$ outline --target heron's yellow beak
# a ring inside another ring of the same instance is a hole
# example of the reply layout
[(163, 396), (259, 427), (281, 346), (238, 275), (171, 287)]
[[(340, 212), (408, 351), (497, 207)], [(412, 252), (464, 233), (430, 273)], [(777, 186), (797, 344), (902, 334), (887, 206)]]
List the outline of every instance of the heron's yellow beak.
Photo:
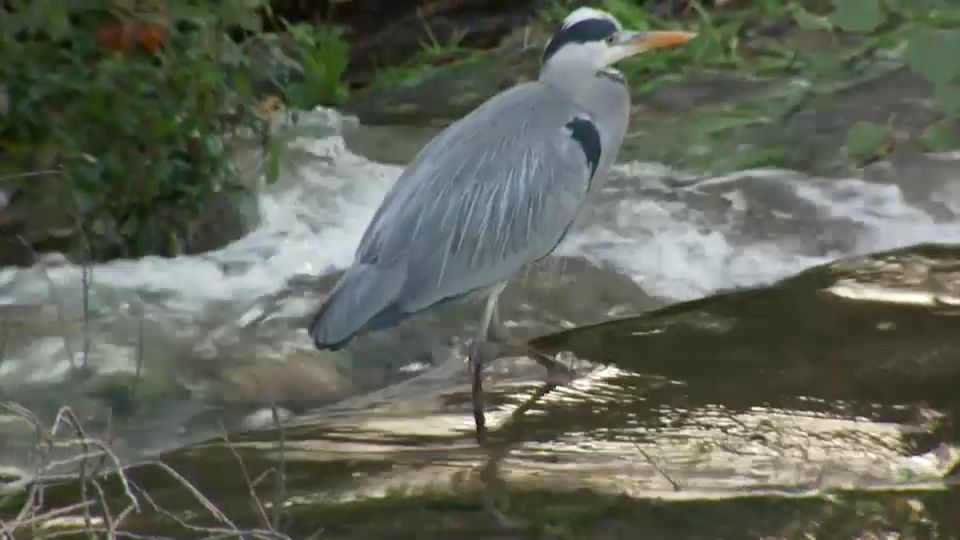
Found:
[(615, 44), (607, 49), (602, 60), (603, 64), (609, 66), (625, 58), (656, 49), (671, 47), (685, 43), (695, 38), (698, 34), (694, 32), (676, 31), (625, 31), (620, 33)]
[(656, 49), (671, 47), (685, 43), (695, 38), (698, 34), (693, 32), (677, 31), (648, 31), (632, 33), (628, 39), (629, 46), (635, 48), (637, 52), (644, 52)]

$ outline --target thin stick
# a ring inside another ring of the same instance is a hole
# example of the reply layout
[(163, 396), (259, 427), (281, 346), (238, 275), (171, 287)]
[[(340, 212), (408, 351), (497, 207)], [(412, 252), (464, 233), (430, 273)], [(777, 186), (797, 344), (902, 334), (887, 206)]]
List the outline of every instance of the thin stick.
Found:
[[(87, 437), (83, 429), (73, 413), (68, 407), (62, 407), (58, 412), (51, 430), (51, 436), (56, 437), (61, 420), (65, 418), (71, 425), (75, 431), (77, 439), (81, 441), (82, 451), (81, 455), (82, 457), (79, 461), (79, 480), (81, 491), (81, 499), (84, 503), (88, 501), (86, 463), (86, 459), (90, 452), (89, 445), (86, 443)], [(85, 505), (83, 509), (84, 526), (89, 529), (93, 526), (89, 510), (89, 506)]]
[(90, 286), (92, 270), (86, 257), (82, 264), (82, 273), (81, 277), (82, 291), (83, 327), (83, 336), (81, 358), (81, 371), (86, 374), (89, 368), (88, 363), (88, 358), (90, 347), (90, 334), (89, 330), (90, 316), (89, 290)]
[(205, 496), (200, 491), (181, 475), (167, 464), (161, 461), (157, 461), (155, 465), (161, 468), (188, 490), (193, 497), (212, 515), (219, 521), (227, 525), (235, 532), (239, 532), (239, 530), (233, 522), (224, 514)]
[[(264, 527), (270, 527), (271, 523), (264, 508), (257, 495), (255, 488), (256, 484), (251, 479), (248, 471), (243, 460), (227, 437), (225, 428), (221, 425), (223, 432), (222, 436), (226, 447), (235, 458), (240, 468), (241, 473), (248, 488), (248, 493), (254, 505), (254, 507)], [(258, 477), (260, 478), (269, 473), (269, 471)]]
[(41, 170), (37, 171), (9, 174), (1, 176), (0, 175), (0, 179), (5, 180), (9, 180), (27, 178), (48, 175), (48, 174), (63, 175), (62, 171), (56, 170)]
[(636, 449), (657, 472), (662, 476), (671, 484), (674, 491), (679, 492), (683, 490), (683, 487), (677, 482), (661, 467), (657, 461), (652, 458), (637, 442), (632, 442)]
[(273, 508), (271, 509), (272, 517), (270, 528), (275, 531), (279, 529), (285, 495), (286, 479), (285, 446), (285, 431), (279, 416), (275, 401), (271, 401), (271, 412), (274, 424), (278, 433), (279, 440), (278, 442), (279, 462), (276, 468), (277, 472), (274, 481), (274, 489)]
[(50, 298), (57, 308), (57, 321), (63, 331), (61, 336), (66, 354), (70, 365), (73, 366), (76, 359), (66, 329), (68, 327), (66, 317), (64, 313), (65, 305), (60, 295), (56, 284), (46, 271), (46, 264), (36, 264), (42, 262), (28, 241), (18, 234), (17, 239), (20, 244), (30, 251), (31, 257), (40, 274), (47, 283)]

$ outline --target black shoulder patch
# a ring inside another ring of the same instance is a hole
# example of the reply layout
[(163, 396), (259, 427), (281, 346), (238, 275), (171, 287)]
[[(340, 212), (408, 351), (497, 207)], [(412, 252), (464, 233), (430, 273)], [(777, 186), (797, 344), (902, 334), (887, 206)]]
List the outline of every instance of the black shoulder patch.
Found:
[(591, 120), (581, 117), (575, 117), (564, 126), (570, 130), (570, 137), (579, 144), (584, 153), (591, 172), (591, 180), (597, 169), (602, 150), (600, 135), (595, 125)]
[(565, 45), (572, 43), (584, 43), (603, 40), (619, 32), (616, 24), (609, 20), (598, 18), (592, 18), (579, 21), (565, 28), (560, 28), (552, 37), (544, 51), (541, 61), (545, 62)]

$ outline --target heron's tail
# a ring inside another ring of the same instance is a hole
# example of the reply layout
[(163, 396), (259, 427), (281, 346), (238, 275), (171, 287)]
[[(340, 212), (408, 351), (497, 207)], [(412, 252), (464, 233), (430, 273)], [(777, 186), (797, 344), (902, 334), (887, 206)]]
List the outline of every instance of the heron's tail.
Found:
[(390, 326), (404, 317), (395, 303), (400, 293), (406, 274), (399, 268), (370, 265), (358, 265), (351, 268), (342, 276), (325, 302), (313, 319), (308, 329), (316, 348), (336, 350), (344, 347), (354, 337), (360, 333)]

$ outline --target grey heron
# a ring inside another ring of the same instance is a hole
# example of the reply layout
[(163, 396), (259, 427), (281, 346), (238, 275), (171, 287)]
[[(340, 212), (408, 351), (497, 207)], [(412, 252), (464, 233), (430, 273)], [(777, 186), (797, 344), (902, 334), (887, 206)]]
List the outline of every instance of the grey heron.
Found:
[(630, 111), (630, 92), (623, 74), (611, 66), (618, 61), (649, 50), (677, 45), (692, 39), (696, 33), (676, 31), (627, 32), (613, 15), (601, 10), (584, 7), (572, 11), (559, 26), (543, 50), (539, 78), (504, 90), (440, 133), (419, 152), (385, 196), (362, 237), (351, 266), (343, 274), (308, 327), (316, 348), (339, 350), (359, 334), (384, 329), (433, 306), (479, 294), (487, 295), (480, 326), (468, 352), (468, 369), (472, 379), (473, 410), (479, 442), (485, 432), (480, 374), (483, 364), (505, 356), (528, 355), (556, 375), (567, 369), (559, 362), (521, 342), (509, 339), (497, 316), (497, 300), (507, 281), (529, 264), (548, 256), (563, 240), (588, 197), (601, 187), (625, 137)]

